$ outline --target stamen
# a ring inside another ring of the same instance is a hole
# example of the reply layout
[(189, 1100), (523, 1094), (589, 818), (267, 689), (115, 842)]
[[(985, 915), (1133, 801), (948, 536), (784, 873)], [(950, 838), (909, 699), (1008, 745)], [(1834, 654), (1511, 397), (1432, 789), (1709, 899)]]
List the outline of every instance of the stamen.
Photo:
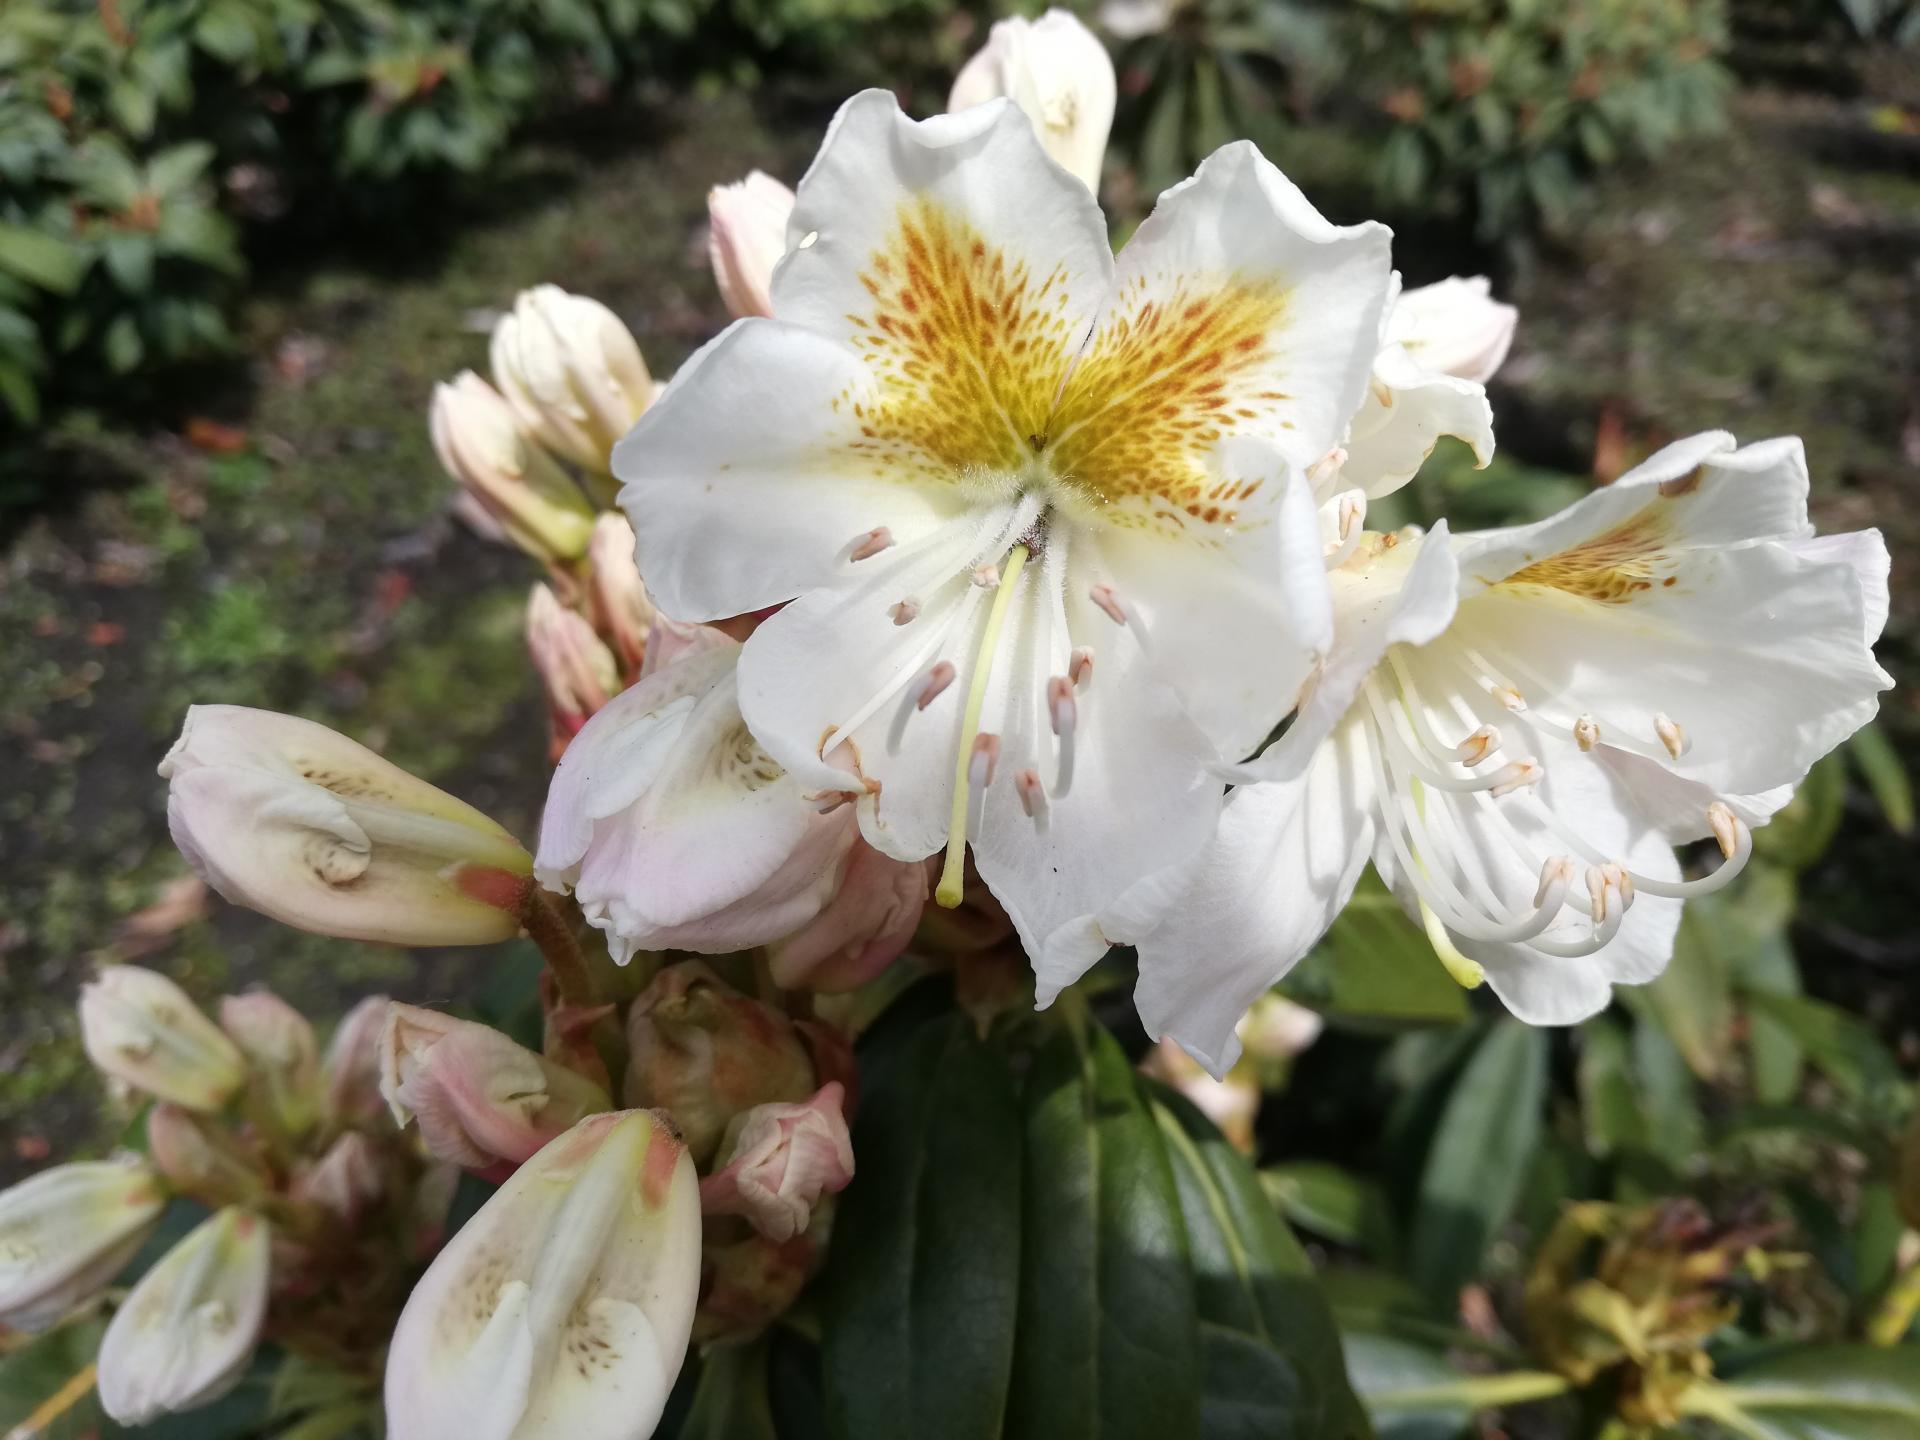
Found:
[(1130, 618), (1111, 584), (1099, 583), (1090, 588), (1089, 597), (1095, 605), (1102, 609), (1115, 623), (1125, 626)]
[(850, 563), (855, 563), (872, 557), (893, 546), (896, 542), (889, 528), (881, 525), (869, 531), (853, 541), (847, 557)]
[[(1356, 550), (1364, 534), (1365, 498), (1361, 492), (1351, 492), (1341, 496), (1338, 511), (1338, 543), (1324, 555), (1324, 567), (1329, 571), (1340, 568)], [(1340, 456), (1344, 462), (1345, 451), (1335, 451)]]
[(844, 806), (855, 802), (860, 798), (862, 792), (841, 790), (824, 790), (804, 796), (806, 800), (815, 804), (817, 813), (824, 815), (831, 814)]
[(1591, 715), (1583, 714), (1576, 721), (1573, 728), (1573, 733), (1577, 746), (1584, 752), (1590, 752), (1600, 740), (1600, 727)]
[(1018, 579), (1030, 553), (1025, 545), (1016, 545), (1009, 551), (1003, 563), (1002, 580), (994, 595), (976, 650), (969, 692), (963, 714), (960, 746), (957, 755), (948, 843), (941, 876), (935, 891), (936, 902), (949, 910), (960, 905), (964, 891), (964, 856), (969, 808), (973, 800), (972, 788), (973, 754), (997, 639)]
[(1527, 707), (1525, 697), (1517, 690), (1506, 685), (1494, 684), (1489, 693), (1493, 699), (1507, 709), (1516, 712), (1524, 711)]
[(1074, 738), (1077, 727), (1077, 702), (1072, 682), (1068, 677), (1056, 676), (1049, 680), (1047, 690), (1048, 708), (1051, 728), (1059, 740), (1059, 764), (1053, 792), (1054, 798), (1063, 798), (1069, 793), (1073, 778), (1075, 749)]
[(1082, 646), (1072, 649), (1068, 671), (1068, 677), (1076, 688), (1083, 686), (1090, 680), (1094, 665), (1094, 652), (1092, 647)]
[(984, 562), (974, 567), (970, 578), (974, 585), (988, 589), (997, 588), (1001, 582), (1001, 574), (998, 566), (991, 562)]
[(1501, 738), (1499, 730), (1491, 725), (1482, 725), (1463, 740), (1455, 749), (1454, 753), (1460, 764), (1471, 768), (1481, 763), (1494, 751), (1500, 748)]
[(1731, 859), (1739, 843), (1741, 823), (1728, 806), (1716, 800), (1707, 807), (1707, 821), (1725, 859)]
[(1045, 827), (1049, 805), (1044, 786), (1037, 770), (1028, 767), (1016, 773), (1013, 778), (1014, 786), (1024, 812), (1041, 828)]
[(984, 793), (993, 780), (1001, 747), (1000, 737), (994, 734), (983, 732), (976, 736), (970, 751), (967, 763), (967, 782), (971, 823), (976, 827), (983, 808)]
[(1566, 890), (1570, 887), (1574, 872), (1574, 862), (1571, 857), (1561, 855), (1549, 857), (1542, 866), (1533, 904), (1536, 909), (1546, 909), (1551, 899), (1553, 909), (1557, 911), (1564, 899)]
[(903, 626), (913, 622), (919, 616), (921, 609), (920, 601), (914, 596), (906, 596), (890, 608), (888, 612), (895, 626)]
[(1492, 796), (1499, 798), (1515, 791), (1538, 783), (1544, 776), (1544, 769), (1533, 756), (1510, 763), (1492, 776), (1488, 788)]
[(1653, 724), (1656, 735), (1672, 758), (1678, 761), (1690, 748), (1690, 741), (1682, 726), (1663, 713), (1656, 713)]
[(941, 660), (932, 667), (917, 690), (910, 688), (904, 691), (897, 705), (887, 738), (888, 753), (895, 756), (899, 753), (907, 723), (913, 714), (926, 709), (954, 680), (956, 673), (955, 667), (950, 661)]
[[(1348, 451), (1343, 447), (1335, 446), (1307, 468), (1306, 477), (1311, 485), (1317, 490), (1339, 473), (1349, 458)], [(1343, 523), (1341, 534), (1344, 538), (1346, 531)], [(1343, 501), (1343, 522), (1345, 510)]]

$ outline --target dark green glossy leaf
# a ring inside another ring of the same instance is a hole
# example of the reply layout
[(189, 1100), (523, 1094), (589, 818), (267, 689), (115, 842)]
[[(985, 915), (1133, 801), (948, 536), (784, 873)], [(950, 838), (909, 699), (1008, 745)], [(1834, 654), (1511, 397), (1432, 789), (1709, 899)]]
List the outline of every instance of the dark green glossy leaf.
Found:
[(1346, 1330), (1342, 1336), (1353, 1386), (1371, 1413), (1380, 1440), (1451, 1440), (1463, 1434), (1473, 1414), (1465, 1404), (1401, 1405), (1397, 1397), (1459, 1383), (1462, 1377), (1447, 1361), (1443, 1349), (1376, 1332)]
[(1884, 1099), (1901, 1081), (1897, 1063), (1869, 1026), (1834, 1006), (1807, 997), (1751, 991), (1748, 999), (1756, 1014), (1768, 1016), (1793, 1035), (1809, 1056), (1839, 1087), (1855, 1099), (1871, 1103)]
[(1362, 1250), (1376, 1257), (1390, 1257), (1394, 1248), (1392, 1222), (1378, 1184), (1333, 1164), (1316, 1161), (1300, 1161), (1271, 1166), (1260, 1173), (1268, 1194), (1291, 1224), (1337, 1243)]
[(1017, 1350), (1006, 1431), (1011, 1437), (1168, 1440), (1199, 1435), (1199, 1346), (1193, 1280), (1178, 1194), (1158, 1129), (1120, 1047), (1105, 1029), (1088, 1021), (1059, 1027), (1035, 1057), (1025, 1087), (1024, 1235), (1032, 1239), (1022, 1259)]
[(1021, 1260), (1020, 1190), (1022, 1119), (1015, 1083), (1004, 1051), (977, 1039), (966, 1016), (951, 1015), (916, 1027), (882, 1080), (869, 1086), (852, 1136), (859, 1172), (840, 1203), (821, 1297), (826, 1408), (831, 1433), (851, 1439), (907, 1433), (923, 1440), (962, 1440), (998, 1436), (1011, 1368)]
[(1547, 1079), (1546, 1032), (1504, 1019), (1488, 1032), (1451, 1092), (1426, 1163), (1408, 1247), (1409, 1275), (1436, 1300), (1448, 1300), (1474, 1275), (1490, 1242), (1517, 1202), (1540, 1134)]
[(1856, 733), (1848, 743), (1848, 752), (1878, 803), (1890, 827), (1903, 836), (1912, 833), (1915, 823), (1915, 804), (1912, 784), (1897, 750), (1878, 724), (1871, 724)]
[(1837, 1345), (1794, 1350), (1763, 1361), (1704, 1392), (1688, 1409), (1717, 1419), (1742, 1440), (1911, 1440), (1920, 1433), (1920, 1368), (1914, 1349)]
[(7, 1434), (45, 1405), (45, 1427), (31, 1431), (36, 1440), (77, 1440), (96, 1433), (103, 1422), (98, 1402), (89, 1384), (81, 1383), (93, 1361), (106, 1325), (103, 1320), (86, 1320), (62, 1326), (34, 1339), (0, 1360), (0, 1434)]
[(777, 1434), (768, 1389), (768, 1346), (764, 1337), (749, 1344), (711, 1347), (705, 1354), (690, 1409), (676, 1433), (678, 1440), (776, 1440)]
[(1339, 1334), (1304, 1251), (1273, 1208), (1250, 1164), (1189, 1102), (1166, 1088), (1145, 1081), (1172, 1165), (1189, 1240), (1202, 1333), (1202, 1433), (1209, 1440), (1364, 1440), (1373, 1433), (1347, 1381)]
[(59, 295), (71, 294), (83, 277), (87, 262), (79, 250), (58, 237), (24, 225), (0, 223), (0, 270)]
[(1369, 868), (1329, 932), (1289, 980), (1288, 990), (1328, 1011), (1331, 1017), (1355, 1027), (1458, 1023), (1469, 1016), (1467, 993), (1447, 975), (1422, 932), (1408, 920), (1396, 901)]

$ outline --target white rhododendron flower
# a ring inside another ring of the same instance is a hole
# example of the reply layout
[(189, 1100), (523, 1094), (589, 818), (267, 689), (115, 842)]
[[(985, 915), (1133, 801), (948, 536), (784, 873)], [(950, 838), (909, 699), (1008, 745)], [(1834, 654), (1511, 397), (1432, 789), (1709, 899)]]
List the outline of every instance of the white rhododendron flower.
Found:
[(1035, 21), (1019, 15), (997, 21), (990, 29), (988, 43), (962, 67), (949, 94), (948, 111), (957, 112), (999, 98), (1008, 98), (1028, 116), (1048, 154), (1097, 194), (1116, 102), (1117, 85), (1114, 67), (1105, 47), (1072, 13), (1053, 7)]
[(700, 1279), (700, 1208), (693, 1163), (661, 1119), (639, 1110), (592, 1115), (550, 1143), (518, 1170), (450, 1240), (415, 1288), (397, 1325), (385, 1370), (386, 1431), (392, 1440), (642, 1440), (653, 1433), (686, 1353)]
[[(716, 643), (647, 676), (596, 713), (572, 741), (557, 767), (543, 819), (535, 872), (550, 889), (571, 889), (586, 918), (606, 933), (613, 958), (624, 965), (636, 951), (678, 948), (712, 953), (749, 948), (789, 935), (814, 918), (831, 899), (856, 832), (851, 810), (841, 805), (829, 813), (759, 745), (740, 714), (736, 673), (739, 645), (720, 636)], [(835, 770), (829, 807), (850, 776)]]
[(82, 1041), (89, 1060), (106, 1076), (129, 1089), (202, 1112), (218, 1111), (232, 1099), (247, 1078), (247, 1062), (233, 1040), (202, 1012), (178, 985), (165, 976), (137, 965), (108, 965), (81, 987), (78, 1007)]
[[(803, 183), (773, 290), (774, 318), (741, 320), (695, 356), (614, 454), (649, 587), (667, 615), (704, 622), (785, 606), (761, 622), (738, 656), (738, 708), (753, 739), (806, 792), (846, 794), (871, 845), (902, 862), (948, 851), (938, 899), (958, 903), (965, 844), (1037, 960), (1053, 934), (1205, 842), (1221, 793), (1205, 766), (1249, 753), (1293, 704), (1333, 634), (1315, 502), (1304, 472), (1340, 440), (1365, 390), (1389, 288), (1388, 231), (1331, 226), (1250, 144), (1228, 145), (1165, 196), (1116, 261), (1091, 194), (1044, 155), (1026, 118), (1004, 101), (915, 124), (881, 91), (844, 105)], [(626, 864), (593, 904), (630, 903), (646, 867)], [(626, 760), (597, 777), (596, 789), (643, 786)], [(706, 841), (704, 867), (730, 846)]]
[(151, 1168), (129, 1158), (54, 1166), (0, 1192), (0, 1324), (29, 1333), (43, 1329), (104, 1289), (131, 1259), (157, 1223), (166, 1204), (166, 1194)]
[[(1810, 766), (1873, 717), (1889, 679), (1871, 655), (1886, 614), (1887, 553), (1876, 531), (1813, 539), (1806, 512), (1807, 474), (1800, 442), (1784, 438), (1737, 449), (1731, 436), (1714, 432), (1674, 444), (1614, 483), (1543, 522), (1473, 535), (1369, 536), (1334, 574), (1335, 649), (1285, 736), (1237, 771), (1217, 836), (1192, 864), (1137, 889), (1099, 921), (1097, 947), (1114, 938), (1140, 945), (1139, 1008), (1151, 1034), (1173, 1036), (1218, 1074), (1239, 1052), (1233, 1028), (1246, 1006), (1305, 953), (1343, 907), (1368, 858), (1458, 971), (1480, 966), (1509, 1009), (1532, 1024), (1572, 1023), (1605, 1007), (1613, 984), (1651, 980), (1669, 961), (1682, 900), (1726, 885), (1751, 854), (1751, 829), (1782, 805)], [(1685, 881), (1672, 847), (1712, 834), (1725, 861), (1701, 878)]]
[(205, 1406), (230, 1391), (247, 1370), (266, 1315), (270, 1273), (270, 1227), (257, 1213), (231, 1206), (214, 1214), (173, 1247), (134, 1287), (107, 1328), (98, 1356), (98, 1393), (103, 1408), (120, 1425), (145, 1425), (162, 1415)]
[(740, 182), (714, 187), (709, 194), (709, 256), (715, 279), (729, 312), (737, 317), (772, 315), (770, 290), (773, 272), (785, 251), (788, 224), (795, 202), (793, 190), (757, 169)]
[(169, 783), (168, 821), (174, 842), (191, 865), (221, 895), (297, 928), (346, 938), (410, 945), (480, 944), (515, 936), (530, 883), (531, 859), (509, 833), (482, 813), (324, 726), (296, 717), (238, 706), (191, 706), (180, 736), (158, 769)]
[(602, 303), (546, 283), (523, 292), (493, 330), (489, 356), (495, 382), (525, 430), (548, 449), (588, 471), (606, 474), (611, 446), (647, 408), (655, 389), (640, 350), (628, 328)]

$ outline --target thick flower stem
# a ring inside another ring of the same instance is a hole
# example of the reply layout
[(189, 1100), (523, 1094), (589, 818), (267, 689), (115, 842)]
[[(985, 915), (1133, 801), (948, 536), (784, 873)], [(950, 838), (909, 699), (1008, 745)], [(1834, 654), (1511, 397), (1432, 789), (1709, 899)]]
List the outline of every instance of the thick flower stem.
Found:
[(527, 933), (539, 949), (554, 977), (559, 998), (567, 1003), (590, 1004), (595, 999), (596, 989), (584, 955), (565, 918), (544, 891), (536, 887), (531, 889), (522, 921)]

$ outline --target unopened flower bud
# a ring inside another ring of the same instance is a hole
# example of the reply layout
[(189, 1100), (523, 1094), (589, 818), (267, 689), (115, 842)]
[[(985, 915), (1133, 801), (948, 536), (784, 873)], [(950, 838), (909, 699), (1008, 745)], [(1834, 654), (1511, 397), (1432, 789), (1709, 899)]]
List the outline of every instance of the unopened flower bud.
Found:
[(44, 1329), (105, 1288), (146, 1240), (165, 1207), (166, 1198), (156, 1175), (147, 1167), (129, 1159), (56, 1165), (0, 1193), (0, 1324), (30, 1332)]
[(583, 1077), (532, 1052), (487, 1025), (458, 1020), (427, 1009), (396, 1003), (391, 1005), (381, 1043), (381, 1088), (397, 1123), (417, 1122), (428, 1150), (438, 1158), (474, 1169), (517, 1165), (587, 1115), (610, 1108), (609, 1096)]
[(214, 1214), (173, 1247), (135, 1286), (106, 1329), (98, 1356), (98, 1395), (106, 1413), (123, 1426), (145, 1425), (159, 1416), (205, 1406), (230, 1391), (246, 1371), (265, 1319), (270, 1269), (270, 1240), (268, 1223), (250, 1211), (231, 1206)]
[(702, 1345), (746, 1340), (764, 1331), (769, 1324), (792, 1307), (824, 1251), (825, 1241), (815, 1233), (796, 1234), (784, 1241), (773, 1241), (751, 1230), (740, 1240), (708, 1244), (703, 1257), (700, 1306), (694, 1321), (693, 1338)]
[(915, 934), (928, 897), (928, 874), (924, 863), (896, 861), (858, 839), (849, 852), (838, 891), (824, 909), (800, 931), (768, 947), (770, 971), (777, 986), (831, 993), (854, 989), (873, 978), (902, 953)]
[(503, 940), (516, 934), (530, 884), (531, 858), (507, 832), (485, 815), (334, 731), (296, 717), (236, 706), (194, 706), (159, 772), (170, 781), (168, 821), (175, 842), (195, 869), (223, 896), (300, 929), (347, 938), (406, 945), (467, 945)]
[(957, 112), (1002, 96), (1010, 98), (1029, 117), (1046, 152), (1097, 194), (1107, 141), (1115, 109), (1117, 85), (1114, 67), (1102, 42), (1068, 11), (1054, 8), (1035, 21), (1016, 16), (994, 23), (987, 44), (959, 71), (948, 100), (948, 112)]
[(379, 1045), (390, 1001), (385, 995), (372, 995), (358, 1002), (339, 1022), (326, 1047), (323, 1070), (327, 1113), (338, 1122), (348, 1124), (364, 1121), (384, 1113), (386, 1106), (380, 1092)]
[(163, 1102), (152, 1107), (147, 1118), (148, 1153), (155, 1166), (171, 1188), (211, 1206), (254, 1203), (272, 1186), (272, 1175), (264, 1163), (223, 1126), (209, 1122), (179, 1106)]
[(700, 1276), (700, 1214), (693, 1164), (662, 1121), (642, 1110), (593, 1115), (550, 1143), (518, 1170), (452, 1238), (416, 1286), (399, 1320), (385, 1368), (387, 1433), (394, 1440), (476, 1440), (480, 1437), (565, 1436), (569, 1440), (640, 1440), (652, 1434), (685, 1356)]
[(727, 310), (736, 317), (773, 315), (770, 287), (774, 269), (785, 252), (787, 226), (797, 198), (792, 190), (775, 179), (755, 169), (742, 181), (716, 187), (709, 192), (709, 251), (713, 272)]
[(1318, 1013), (1270, 991), (1258, 998), (1235, 1028), (1245, 1054), (1258, 1062), (1276, 1064), (1291, 1060), (1313, 1044), (1324, 1030), (1324, 1021)]
[(1141, 1063), (1141, 1070), (1177, 1090), (1212, 1122), (1232, 1144), (1250, 1155), (1254, 1147), (1254, 1126), (1263, 1096), (1250, 1066), (1235, 1066), (1220, 1080), (1212, 1076), (1171, 1038), (1160, 1040)]
[(584, 554), (590, 538), (594, 512), (584, 494), (553, 458), (523, 432), (513, 409), (497, 391), (472, 372), (463, 372), (453, 382), (436, 385), (429, 413), (430, 436), (441, 464), (517, 547), (549, 565), (569, 564)]
[(1475, 382), (1485, 382), (1497, 371), (1510, 349), (1519, 314), (1513, 306), (1492, 300), (1486, 277), (1452, 278), (1401, 293), (1387, 322), (1385, 343), (1400, 343), (1422, 368)]
[(545, 584), (533, 586), (525, 618), (529, 652), (547, 695), (558, 749), (621, 689), (615, 658), (582, 615), (563, 606)]
[(262, 989), (222, 999), (219, 1023), (246, 1057), (256, 1075), (264, 1084), (264, 1098), (277, 1124), (289, 1134), (300, 1134), (316, 1120), (319, 1102), (319, 1059), (317, 1041), (310, 1021), (278, 997)]
[(90, 1060), (102, 1073), (136, 1091), (198, 1111), (216, 1111), (227, 1105), (247, 1077), (244, 1059), (232, 1041), (194, 1005), (178, 985), (156, 972), (132, 965), (105, 966), (94, 980), (82, 985), (79, 1008), (83, 1045)]
[(762, 1003), (727, 986), (706, 966), (690, 960), (666, 967), (634, 1001), (627, 1020), (631, 1060), (625, 1083), (625, 1099), (630, 1106), (663, 1108), (678, 1125), (697, 1164), (707, 1164), (733, 1117), (757, 1105), (806, 1099), (816, 1087), (804, 1046), (790, 1021)]
[(593, 625), (613, 649), (625, 679), (636, 679), (646, 656), (648, 634), (657, 613), (643, 582), (635, 558), (635, 536), (629, 521), (620, 512), (608, 512), (597, 518), (589, 549), (590, 571), (586, 589)]
[(511, 312), (498, 322), (491, 337), (490, 358), (494, 380), (527, 431), (553, 452), (595, 474), (607, 474), (611, 449), (650, 404), (655, 390), (637, 343), (625, 325), (602, 303), (546, 283), (520, 293)]
[(352, 1226), (367, 1208), (380, 1198), (387, 1183), (378, 1145), (362, 1132), (349, 1132), (337, 1138), (320, 1159), (296, 1175), (289, 1189), (296, 1203), (309, 1204)]
[(804, 1231), (820, 1197), (841, 1191), (853, 1178), (854, 1160), (845, 1116), (843, 1086), (830, 1081), (805, 1103), (761, 1105), (736, 1118), (721, 1167), (699, 1185), (702, 1207), (707, 1213), (743, 1215), (767, 1239), (780, 1242)]

